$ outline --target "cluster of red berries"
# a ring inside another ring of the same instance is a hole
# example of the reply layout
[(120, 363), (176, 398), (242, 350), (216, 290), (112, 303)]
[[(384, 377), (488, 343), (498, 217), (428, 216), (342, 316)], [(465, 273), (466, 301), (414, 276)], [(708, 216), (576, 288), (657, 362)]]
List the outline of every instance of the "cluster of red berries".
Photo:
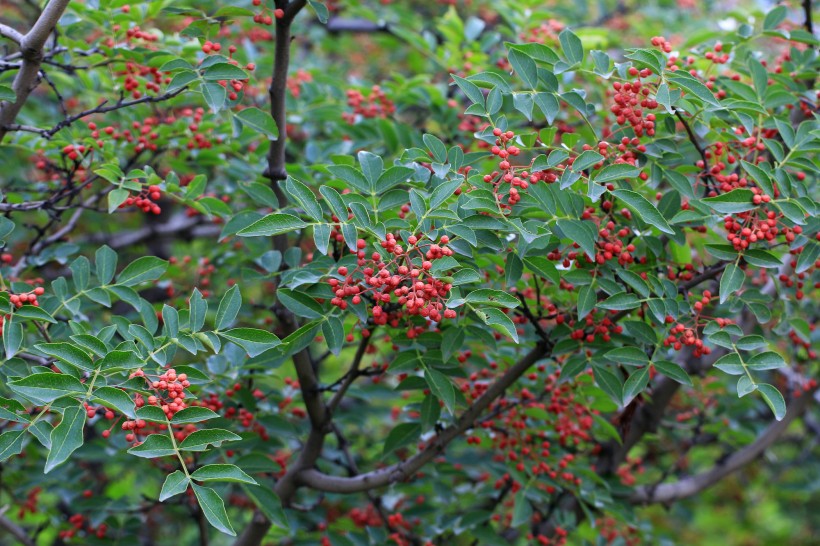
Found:
[(132, 62), (126, 62), (125, 69), (116, 75), (124, 75), (124, 90), (130, 93), (134, 99), (138, 99), (142, 97), (142, 92), (139, 88), (144, 85), (145, 90), (158, 93), (163, 83), (170, 83), (170, 78), (167, 74), (161, 73), (157, 67), (151, 67)]
[[(254, 23), (263, 24), (269, 26), (273, 24), (273, 19), (283, 19), (285, 14), (284, 10), (279, 8), (272, 10), (261, 4), (263, 4), (262, 0), (252, 0), (252, 5), (256, 7), (262, 6), (262, 11), (254, 14), (253, 19)], [(273, 12), (273, 16), (269, 15)]]
[(83, 406), (87, 414), (87, 418), (90, 419), (96, 417), (98, 414), (104, 416), (105, 419), (109, 420), (113, 420), (115, 417), (115, 413), (111, 410), (102, 406), (95, 407), (84, 401)]
[(295, 73), (287, 78), (287, 88), (296, 99), (300, 97), (302, 84), (312, 82), (313, 78), (312, 74), (303, 69), (298, 69)]
[(793, 228), (783, 227), (781, 231), (777, 224), (777, 214), (770, 210), (760, 217), (755, 210), (724, 217), (724, 227), (727, 233), (726, 238), (739, 251), (748, 248), (750, 244), (760, 241), (772, 242), (782, 232), (788, 242), (794, 241), (796, 235), (802, 233), (802, 229), (799, 225)]
[(651, 113), (644, 115), (644, 109), (651, 110), (658, 108), (657, 100), (649, 98), (651, 90), (649, 86), (644, 85), (640, 78), (647, 78), (653, 75), (651, 70), (646, 69), (639, 70), (635, 67), (630, 67), (629, 72), (630, 76), (640, 76), (632, 82), (614, 82), (612, 86), (614, 91), (613, 104), (610, 109), (614, 115), (617, 123), (622, 126), (628, 123), (638, 138), (644, 135), (651, 136), (655, 135), (655, 115)]
[(606, 316), (596, 324), (593, 314), (589, 314), (583, 320), (583, 328), (573, 319), (566, 321), (565, 315), (558, 315), (555, 321), (559, 324), (566, 323), (570, 328), (574, 328), (569, 338), (587, 343), (593, 343), (596, 339), (596, 335), (600, 335), (602, 340), (605, 342), (611, 341), (611, 334), (620, 335), (623, 331), (623, 326), (614, 323)]
[(550, 43), (554, 43), (558, 40), (558, 36), (565, 27), (565, 25), (559, 21), (552, 18), (525, 32), (521, 32), (519, 36), (522, 42), (533, 42), (545, 44)]
[(366, 241), (362, 239), (357, 240), (357, 268), (351, 272), (345, 265), (336, 270), (344, 279), (330, 278), (328, 283), (335, 292), (330, 304), (346, 309), (349, 301), (355, 305), (361, 303), (364, 297), (369, 297), (374, 304), (372, 311), (373, 321), (377, 324), (389, 324), (397, 327), (400, 314), (388, 312), (384, 307), (396, 300), (406, 314), (422, 316), (436, 322), (456, 316), (456, 312), (450, 309), (444, 310), (444, 301), (452, 286), (447, 278), (435, 278), (430, 272), (436, 259), (452, 255), (452, 250), (448, 247), (449, 237), (441, 236), (439, 245), (421, 235), (408, 237), (406, 250), (395, 236), (391, 232), (380, 245), (391, 257), (387, 263), (379, 252), (374, 252), (366, 259)]
[(152, 213), (156, 215), (161, 214), (161, 208), (155, 201), (159, 200), (162, 196), (161, 188), (155, 185), (151, 185), (146, 188), (143, 188), (137, 196), (129, 196), (118, 208), (124, 208), (128, 206), (136, 206), (146, 213)]
[(70, 144), (65, 146), (62, 150), (62, 154), (66, 156), (69, 160), (75, 161), (80, 160), (87, 150), (86, 146)]
[(37, 287), (30, 291), (31, 292), (16, 294), (11, 294), (9, 298), (11, 303), (16, 307), (19, 308), (25, 304), (29, 304), (35, 306), (40, 306), (37, 297), (44, 294), (45, 290), (43, 287)]
[(35, 514), (38, 511), (39, 495), (42, 491), (41, 487), (38, 486), (31, 489), (28, 493), (25, 500), (21, 505), (17, 513), (17, 518), (22, 520), (27, 513)]
[(84, 531), (88, 535), (93, 535), (100, 539), (105, 538), (107, 531), (107, 524), (103, 523), (96, 527), (90, 524), (89, 519), (81, 514), (73, 514), (68, 518), (68, 522), (71, 526), (71, 528), (62, 530), (58, 533), (59, 538), (64, 540), (74, 538), (79, 532)]
[(378, 85), (374, 85), (371, 89), (370, 93), (367, 97), (360, 90), (350, 89), (346, 92), (348, 106), (354, 109), (352, 113), (346, 112), (342, 114), (343, 119), (352, 125), (357, 119), (357, 117), (366, 118), (386, 118), (393, 114), (396, 110), (395, 104), (387, 96)]
[[(496, 144), (490, 149), (491, 153), (499, 158), (498, 170), (483, 176), (484, 183), (492, 184), (494, 194), (501, 197), (507, 195), (506, 207), (511, 207), (520, 201), (520, 196), (518, 188), (527, 189), (530, 183), (534, 183), (539, 179), (535, 176), (531, 176), (526, 170), (516, 174), (516, 168), (511, 164), (510, 159), (520, 154), (520, 149), (511, 143), (515, 136), (513, 131), (503, 131), (499, 128), (494, 128), (493, 134), (496, 138)], [(508, 183), (509, 188), (506, 192), (504, 189)], [(500, 201), (498, 206), (505, 206)]]
[(660, 48), (663, 52), (668, 53), (672, 53), (672, 44), (662, 36), (656, 36), (651, 39), (651, 44), (656, 47)]

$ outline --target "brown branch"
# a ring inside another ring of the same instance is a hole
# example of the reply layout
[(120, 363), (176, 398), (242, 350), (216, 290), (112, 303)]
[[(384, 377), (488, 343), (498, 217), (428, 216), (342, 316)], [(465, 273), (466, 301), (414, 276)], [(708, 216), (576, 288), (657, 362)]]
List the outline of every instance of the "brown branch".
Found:
[(813, 35), (814, 33), (812, 10), (812, 0), (803, 0), (803, 5), (804, 13), (805, 17), (804, 26), (807, 32)]
[(4, 138), (8, 131), (5, 126), (13, 123), (31, 93), (39, 83), (39, 71), (43, 58), (43, 49), (48, 38), (71, 0), (50, 0), (28, 33), (21, 37), (19, 44), (22, 56), (22, 64), (12, 83), (12, 87), (17, 99), (13, 102), (7, 101), (0, 103), (0, 143)]
[(668, 483), (655, 486), (645, 486), (637, 488), (630, 497), (630, 502), (638, 504), (644, 504), (656, 502), (667, 503), (692, 496), (713, 485), (757, 458), (779, 438), (796, 418), (804, 412), (812, 398), (812, 393), (803, 393), (801, 397), (795, 399), (787, 410), (786, 416), (782, 421), (774, 422), (751, 444), (735, 452), (723, 461), (717, 464), (709, 470), (699, 474), (688, 477), (674, 483)]
[(445, 429), (421, 451), (407, 460), (390, 466), (353, 477), (345, 477), (331, 476), (314, 469), (303, 470), (298, 477), (300, 483), (315, 490), (336, 493), (352, 493), (366, 491), (381, 487), (410, 478), (425, 465), (443, 452), (447, 445), (471, 427), (484, 411), (532, 366), (539, 360), (549, 355), (552, 345), (542, 341), (503, 374), (458, 418), (456, 422)]
[(54, 126), (48, 129), (41, 129), (28, 126), (11, 124), (0, 127), (0, 131), (22, 131), (36, 133), (46, 139), (50, 139), (59, 131), (71, 125), (77, 121), (91, 115), (105, 113), (144, 103), (156, 103), (165, 101), (177, 96), (189, 88), (186, 86), (171, 92), (156, 96), (145, 96), (138, 99), (126, 100), (122, 98), (115, 103), (107, 106), (105, 101), (96, 107), (88, 109), (68, 117), (58, 123)]
[(708, 191), (712, 190), (710, 182), (713, 179), (709, 173), (708, 164), (708, 159), (704, 149), (699, 142), (691, 127), (679, 110), (675, 108), (675, 114), (676, 116), (684, 127), (689, 139), (699, 154), (703, 162), (703, 166), (702, 173), (704, 177), (705, 189)]
[[(270, 107), (271, 115), (278, 129), (278, 138), (271, 143), (268, 155), (268, 164), (264, 176), (274, 182), (286, 179), (287, 175), (285, 165), (285, 149), (287, 137), (286, 124), (286, 106), (287, 78), (290, 60), (291, 24), (296, 15), (306, 4), (306, 0), (296, 0), (288, 3), (284, 17), (276, 20), (276, 30), (273, 75), (269, 91)], [(280, 207), (282, 203), (280, 191), (276, 197), (280, 197)]]

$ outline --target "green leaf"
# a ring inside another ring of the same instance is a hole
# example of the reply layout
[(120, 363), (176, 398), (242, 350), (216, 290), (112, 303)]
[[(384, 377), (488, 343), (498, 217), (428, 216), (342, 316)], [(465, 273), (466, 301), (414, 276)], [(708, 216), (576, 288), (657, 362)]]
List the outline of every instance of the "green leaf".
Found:
[(649, 363), (649, 359), (644, 351), (636, 347), (621, 347), (608, 351), (604, 356), (609, 360), (621, 364), (633, 366), (643, 366)]
[(118, 388), (108, 386), (104, 386), (96, 389), (93, 393), (94, 398), (105, 406), (111, 409), (117, 410), (130, 419), (135, 419), (135, 403), (126, 392)]
[(510, 49), (508, 52), (508, 58), (513, 69), (523, 82), (528, 89), (535, 90), (538, 84), (538, 76), (536, 63), (529, 55), (517, 49)]
[(623, 386), (619, 377), (612, 372), (601, 367), (595, 366), (593, 368), (593, 374), (596, 384), (616, 402), (621, 405), (623, 398)]
[(595, 238), (594, 234), (597, 233), (592, 223), (579, 220), (560, 219), (555, 222), (563, 234), (565, 238), (569, 239), (578, 244), (584, 253), (591, 257), (595, 257), (596, 253), (595, 248)]
[(203, 77), (206, 80), (243, 80), (248, 79), (248, 74), (242, 69), (230, 63), (223, 62), (214, 64), (204, 70)]
[(533, 510), (530, 502), (526, 494), (526, 489), (515, 494), (513, 508), (512, 519), (510, 524), (512, 528), (517, 528), (526, 524), (530, 524), (533, 516)]
[(774, 189), (772, 181), (769, 175), (761, 168), (756, 165), (743, 160), (740, 161), (743, 168), (754, 180), (757, 183), (758, 187), (771, 197), (774, 197)]
[(219, 112), (224, 106), (227, 96), (227, 92), (225, 88), (217, 83), (209, 82), (203, 84), (200, 88), (204, 99), (213, 112)]
[(109, 247), (104, 245), (97, 250), (95, 254), (95, 261), (96, 275), (100, 285), (107, 285), (113, 278), (116, 270), (117, 260), (117, 253)]
[(0, 218), (0, 240), (5, 240), (8, 235), (12, 233), (15, 227), (15, 222), (4, 216)]
[(485, 102), (484, 100), (484, 96), (480, 88), (473, 83), (454, 74), (450, 74), (456, 84), (474, 104), (479, 104), (483, 106)]
[(108, 212), (112, 213), (118, 209), (120, 205), (122, 205), (130, 195), (130, 193), (128, 190), (121, 188), (115, 188), (109, 192), (107, 197), (108, 205)]
[(420, 436), (421, 432), (421, 425), (418, 423), (401, 423), (392, 429), (385, 440), (383, 451), (383, 457), (396, 450), (416, 442)]
[(107, 353), (101, 360), (97, 362), (96, 367), (104, 371), (121, 370), (128, 370), (137, 368), (142, 366), (146, 363), (136, 353), (130, 350), (115, 350)]
[(242, 300), (240, 291), (238, 285), (234, 285), (225, 293), (220, 301), (216, 314), (215, 325), (215, 330), (220, 330), (231, 325), (235, 321), (242, 304)]
[(305, 227), (308, 225), (297, 217), (289, 214), (279, 213), (274, 213), (266, 216), (255, 222), (249, 226), (238, 231), (237, 235), (246, 237), (261, 236), (272, 236), (291, 232)]
[(0, 462), (4, 462), (11, 457), (20, 454), (22, 451), (25, 432), (24, 430), (11, 430), (0, 434)]
[(808, 241), (806, 245), (803, 248), (802, 252), (798, 255), (795, 273), (800, 274), (810, 269), (820, 257), (820, 243), (813, 241)]
[(129, 449), (127, 453), (143, 458), (155, 458), (173, 455), (177, 452), (170, 438), (167, 434), (151, 434), (139, 445)]
[(750, 264), (755, 266), (767, 268), (773, 268), (780, 267), (782, 264), (781, 259), (776, 256), (772, 253), (768, 251), (760, 249), (746, 249), (743, 254), (743, 258)]
[(227, 430), (221, 429), (205, 429), (195, 431), (185, 438), (179, 445), (179, 450), (196, 451), (202, 451), (206, 449), (209, 444), (219, 448), (223, 442), (241, 440), (241, 437)]
[(446, 375), (431, 367), (425, 366), (425, 379), (430, 387), (431, 393), (438, 399), (442, 400), (451, 415), (455, 415), (455, 407), (456, 397), (455, 388), (452, 382)]
[(657, 228), (661, 231), (668, 234), (674, 234), (674, 230), (670, 226), (655, 206), (643, 196), (630, 190), (616, 190), (611, 192), (614, 196), (622, 201), (640, 217), (645, 222)]
[(249, 107), (242, 110), (235, 114), (235, 118), (239, 120), (244, 125), (266, 136), (270, 140), (277, 140), (279, 136), (278, 129), (275, 122), (269, 113), (254, 107)]
[(778, 353), (770, 351), (763, 352), (753, 355), (746, 363), (748, 368), (752, 370), (759, 371), (778, 369), (786, 366), (786, 363), (783, 357)]
[(466, 296), (465, 301), (471, 303), (509, 308), (514, 308), (521, 304), (519, 299), (503, 291), (490, 289), (478, 289), (471, 292)]
[(274, 492), (272, 486), (265, 487), (242, 484), (242, 489), (255, 504), (260, 511), (275, 525), (282, 529), (289, 529), (290, 527), (287, 516), (282, 507), (281, 502)]
[(328, 22), (329, 12), (328, 8), (324, 4), (318, 0), (308, 0), (309, 4), (316, 14), (318, 19), (322, 24), (326, 24)]
[(281, 288), (276, 291), (276, 298), (289, 310), (298, 316), (310, 319), (322, 318), (325, 314), (323, 307), (312, 297), (302, 292)]
[(445, 145), (439, 138), (434, 135), (425, 133), (422, 137), (422, 139), (425, 145), (432, 154), (436, 162), (441, 163), (447, 163), (447, 150)]
[(745, 373), (742, 360), (738, 353), (730, 353), (723, 356), (715, 362), (714, 367), (730, 375), (741, 375)]
[(656, 370), (666, 376), (684, 385), (692, 386), (692, 382), (691, 379), (685, 370), (679, 365), (672, 362), (662, 360), (653, 362), (653, 364)]
[(726, 266), (726, 267), (721, 277), (719, 289), (720, 299), (721, 304), (725, 302), (731, 294), (735, 293), (741, 289), (745, 279), (745, 273), (738, 265), (731, 263)]
[(6, 85), (0, 85), (0, 100), (5, 101), (16, 101), (16, 95), (12, 88)]
[(785, 20), (787, 13), (787, 6), (779, 5), (766, 14), (763, 23), (763, 30), (772, 30)]
[(119, 275), (117, 280), (117, 284), (127, 286), (134, 286), (143, 282), (156, 280), (164, 274), (168, 267), (168, 262), (154, 256), (144, 256), (130, 263)]
[(172, 417), (171, 422), (173, 424), (195, 423), (221, 417), (217, 413), (207, 408), (199, 406), (193, 406), (182, 409)]
[(756, 335), (748, 335), (741, 338), (737, 340), (736, 345), (738, 349), (749, 351), (754, 350), (760, 349), (768, 346), (768, 342), (762, 336)]
[(601, 170), (594, 174), (594, 182), (602, 183), (629, 178), (637, 177), (640, 173), (640, 169), (632, 165), (625, 163), (618, 164), (613, 164), (605, 166)]
[(230, 464), (211, 464), (198, 468), (190, 477), (197, 481), (222, 481), (240, 483), (246, 483), (256, 485), (257, 483), (254, 479), (234, 465)]
[(736, 189), (726, 193), (713, 197), (701, 199), (706, 204), (714, 210), (722, 214), (731, 214), (748, 211), (758, 207), (751, 202), (754, 194), (751, 190), (743, 189)]
[(45, 372), (32, 375), (7, 383), (8, 387), (17, 393), (36, 403), (48, 403), (64, 396), (82, 394), (88, 390), (74, 377), (69, 375), (50, 372)]
[(222, 499), (213, 489), (191, 484), (198, 502), (203, 513), (210, 524), (215, 528), (221, 532), (233, 536), (237, 536), (231, 525)]
[(711, 91), (700, 81), (685, 71), (677, 71), (673, 72), (667, 70), (666, 75), (667, 81), (681, 87), (705, 103), (716, 106), (720, 106), (719, 102)]
[(568, 61), (571, 66), (582, 62), (584, 58), (584, 50), (580, 38), (569, 29), (564, 29), (559, 35), (559, 40), (563, 51)]
[(476, 309), (475, 312), (484, 323), (501, 333), (511, 337), (517, 343), (520, 341), (516, 330), (516, 326), (509, 317), (499, 309), (492, 307), (486, 307), (482, 309)]
[(73, 406), (65, 409), (61, 421), (52, 431), (50, 436), (51, 440), (51, 447), (46, 461), (44, 473), (48, 473), (56, 467), (67, 460), (70, 455), (77, 449), (83, 445), (83, 431), (87, 414), (83, 408), (78, 406)]
[(273, 334), (264, 330), (249, 328), (235, 328), (223, 332), (219, 332), (219, 336), (240, 346), (252, 357), (256, 356), (267, 350), (282, 344), (279, 338)]
[(533, 99), (545, 117), (548, 125), (552, 125), (553, 122), (560, 110), (560, 104), (555, 95), (551, 93), (540, 92), (533, 95)]
[(649, 379), (649, 367), (645, 366), (637, 370), (630, 375), (624, 383), (623, 392), (623, 403), (626, 404), (646, 389)]
[(641, 302), (636, 295), (631, 293), (622, 292), (613, 295), (598, 304), (598, 307), (609, 310), (617, 310), (617, 311), (633, 309), (637, 308), (641, 306)]
[(576, 157), (572, 165), (572, 171), (577, 173), (587, 169), (597, 163), (603, 160), (604, 156), (592, 150), (586, 150)]
[(578, 294), (577, 308), (579, 320), (585, 318), (594, 308), (597, 303), (597, 294), (594, 285), (584, 285), (579, 289)]
[(36, 349), (43, 353), (82, 370), (89, 371), (94, 371), (94, 366), (91, 357), (84, 351), (68, 343), (62, 342), (57, 343), (42, 343), (35, 345)]
[(190, 483), (189, 479), (181, 470), (177, 470), (167, 475), (162, 487), (158, 500), (162, 502), (186, 491)]
[(208, 307), (207, 301), (204, 300), (200, 291), (195, 287), (189, 301), (189, 327), (193, 333), (201, 330), (204, 325)]
[(763, 383), (758, 383), (758, 389), (765, 401), (772, 411), (776, 420), (780, 421), (785, 417), (787, 408), (783, 396), (777, 388), (769, 384)]

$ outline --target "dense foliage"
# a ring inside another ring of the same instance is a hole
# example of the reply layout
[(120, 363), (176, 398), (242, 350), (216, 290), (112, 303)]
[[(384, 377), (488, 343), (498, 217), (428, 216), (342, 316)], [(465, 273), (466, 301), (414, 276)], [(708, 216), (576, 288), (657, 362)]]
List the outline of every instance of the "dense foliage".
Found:
[[(758, 8), (697, 3), (489, 1), (173, 0), (52, 0), (6, 2), (0, 15), (0, 318), (3, 362), (0, 366), (0, 544), (216, 544), (429, 545), (710, 543), (770, 543), (812, 544), (818, 504), (817, 314), (820, 279), (818, 52), (810, 1)], [(750, 495), (767, 500), (766, 514), (729, 530), (725, 506), (744, 506)], [(721, 482), (700, 504), (683, 501)]]

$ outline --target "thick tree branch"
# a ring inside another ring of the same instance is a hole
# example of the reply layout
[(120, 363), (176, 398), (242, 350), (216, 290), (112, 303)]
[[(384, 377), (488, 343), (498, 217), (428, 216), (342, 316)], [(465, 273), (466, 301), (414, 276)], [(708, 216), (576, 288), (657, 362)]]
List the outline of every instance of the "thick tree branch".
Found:
[(668, 483), (655, 486), (644, 486), (635, 490), (630, 498), (631, 503), (642, 504), (657, 502), (664, 503), (674, 501), (692, 496), (709, 487), (756, 459), (780, 437), (794, 420), (803, 413), (813, 398), (811, 393), (805, 393), (793, 401), (787, 410), (786, 417), (781, 421), (772, 423), (754, 442), (739, 450), (707, 471), (681, 480), (675, 483)]
[(43, 58), (43, 49), (48, 38), (71, 0), (50, 0), (29, 32), (20, 39), (20, 45), (22, 56), (22, 63), (12, 84), (12, 88), (16, 96), (16, 100), (12, 102), (7, 101), (0, 103), (0, 143), (8, 132), (5, 126), (13, 123), (31, 93), (39, 82), (39, 71)]
[(425, 465), (443, 452), (447, 445), (470, 428), (483, 412), (533, 365), (539, 360), (549, 355), (552, 345), (546, 342), (539, 342), (532, 350), (503, 374), (460, 416), (456, 422), (445, 429), (421, 451), (407, 460), (390, 466), (353, 477), (345, 477), (331, 476), (314, 469), (305, 470), (298, 477), (300, 483), (315, 490), (336, 493), (352, 493), (366, 491), (381, 487), (410, 478)]
[(0, 37), (10, 40), (20, 46), (24, 36), (19, 32), (13, 28), (4, 24), (0, 24)]

